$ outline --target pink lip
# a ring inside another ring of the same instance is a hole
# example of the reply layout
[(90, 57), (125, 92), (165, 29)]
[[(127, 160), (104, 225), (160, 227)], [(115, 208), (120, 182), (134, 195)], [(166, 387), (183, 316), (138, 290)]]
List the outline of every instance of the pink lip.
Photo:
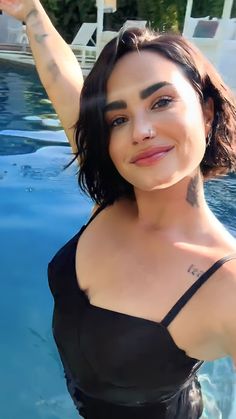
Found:
[(138, 154), (133, 158), (131, 159), (131, 163), (135, 164), (139, 164), (141, 165), (147, 163), (151, 163), (154, 161), (158, 160), (166, 154), (166, 153), (174, 148), (174, 146), (161, 146), (163, 147), (158, 147), (152, 148)]

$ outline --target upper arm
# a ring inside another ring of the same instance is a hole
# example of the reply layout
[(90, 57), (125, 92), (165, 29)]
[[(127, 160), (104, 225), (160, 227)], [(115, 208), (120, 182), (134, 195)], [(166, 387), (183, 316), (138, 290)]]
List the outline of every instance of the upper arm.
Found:
[(229, 320), (225, 333), (225, 347), (227, 355), (231, 356), (235, 366), (236, 368), (236, 315), (235, 315)]
[(236, 260), (232, 265), (233, 269), (231, 273), (229, 282), (227, 278), (227, 293), (224, 297), (224, 307), (222, 311), (222, 339), (223, 345), (225, 349), (226, 354), (231, 356), (235, 366), (236, 366)]
[(77, 147), (75, 141), (75, 129), (74, 127), (79, 118), (80, 106), (80, 97), (81, 91), (83, 84), (83, 77), (77, 66), (71, 66), (70, 71), (67, 67), (65, 74), (61, 69), (60, 79), (56, 85), (46, 88), (48, 96), (51, 101), (54, 108), (61, 122), (63, 129), (64, 129), (73, 151), (75, 154), (77, 151)]

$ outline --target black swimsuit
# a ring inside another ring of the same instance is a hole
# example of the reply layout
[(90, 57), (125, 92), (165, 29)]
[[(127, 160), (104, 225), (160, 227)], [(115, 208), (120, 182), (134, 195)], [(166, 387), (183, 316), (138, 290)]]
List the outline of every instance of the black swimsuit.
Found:
[(76, 276), (75, 265), (75, 259), (78, 240), (88, 223), (57, 253), (49, 264), (48, 271), (50, 287), (55, 301), (53, 320), (53, 331), (64, 368), (68, 389), (82, 417), (89, 419), (194, 419), (200, 418), (203, 408), (201, 390), (196, 374), (203, 362), (190, 357), (176, 345), (167, 328), (171, 322), (188, 301), (208, 278), (227, 261), (236, 258), (236, 254), (227, 256), (218, 261), (193, 284), (190, 288), (178, 301), (161, 322), (156, 322), (98, 307), (91, 305), (85, 293), (79, 288)]

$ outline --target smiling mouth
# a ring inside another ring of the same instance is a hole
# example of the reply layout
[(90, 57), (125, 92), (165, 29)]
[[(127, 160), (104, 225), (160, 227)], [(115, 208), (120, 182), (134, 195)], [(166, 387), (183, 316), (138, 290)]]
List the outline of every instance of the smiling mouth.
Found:
[(146, 152), (141, 153), (132, 160), (131, 163), (140, 166), (145, 166), (154, 164), (154, 163), (163, 158), (175, 147), (173, 146), (169, 147), (164, 147), (151, 150), (150, 150), (145, 153)]

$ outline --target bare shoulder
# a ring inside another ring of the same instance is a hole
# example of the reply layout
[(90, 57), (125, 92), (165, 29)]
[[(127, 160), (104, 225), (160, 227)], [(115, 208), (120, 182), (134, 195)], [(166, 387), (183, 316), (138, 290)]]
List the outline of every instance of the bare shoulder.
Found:
[[(228, 291), (228, 292), (235, 290), (236, 292), (236, 245), (233, 249), (232, 247), (226, 256), (225, 254), (226, 261), (221, 268), (221, 278), (224, 285)], [(236, 305), (235, 303), (235, 307), (236, 309)], [(236, 299), (235, 302), (236, 304)]]
[(234, 258), (229, 260), (222, 266), (220, 274), (220, 281), (218, 281), (218, 288), (217, 292), (218, 296), (217, 302), (219, 315), (220, 335), (221, 345), (224, 351), (225, 355), (231, 356), (236, 367), (236, 250), (235, 248)]
[(235, 313), (236, 315), (236, 240), (227, 230), (223, 231), (219, 238), (221, 243), (220, 250), (221, 257), (223, 260), (223, 262), (218, 270), (216, 277), (215, 286), (216, 293), (218, 297), (217, 302), (219, 308), (221, 309), (220, 314), (222, 320), (226, 317), (230, 310), (234, 307)]
[(224, 225), (219, 222), (218, 221), (218, 225), (213, 229), (212, 234), (215, 249), (216, 253), (216, 259), (225, 259), (222, 264), (219, 271), (220, 278), (224, 279), (224, 283), (228, 282), (231, 283), (232, 279), (236, 279), (236, 238), (226, 229)]
[[(124, 223), (118, 203), (102, 208), (96, 205), (92, 211), (92, 220), (88, 225), (79, 239), (76, 252), (76, 269), (77, 277), (80, 278), (80, 287), (83, 289), (91, 288), (93, 281), (99, 277), (104, 278), (106, 275), (105, 271), (109, 264), (115, 256), (122, 240), (124, 240), (124, 232), (125, 230)], [(92, 256), (93, 263), (88, 263), (91, 259), (91, 254)]]
[(102, 208), (97, 205), (93, 207), (91, 215), (94, 217), (92, 221), (83, 233), (79, 241), (78, 246), (80, 252), (85, 251), (90, 253), (96, 250), (96, 252), (106, 247), (110, 248), (111, 242), (115, 242), (115, 238), (119, 238), (119, 233), (124, 227), (125, 219), (124, 212), (122, 208), (123, 203), (117, 202), (112, 205)]
[(92, 210), (92, 217), (97, 213), (95, 218), (86, 231), (88, 232), (88, 238), (90, 234), (93, 236), (94, 232), (98, 232), (100, 228), (104, 234), (110, 230), (115, 231), (117, 227), (122, 227), (122, 224), (126, 224), (126, 220), (129, 221), (129, 216), (130, 208), (132, 212), (132, 205), (126, 200), (120, 200), (111, 205), (104, 207), (106, 208), (99, 207), (99, 205), (95, 205)]

